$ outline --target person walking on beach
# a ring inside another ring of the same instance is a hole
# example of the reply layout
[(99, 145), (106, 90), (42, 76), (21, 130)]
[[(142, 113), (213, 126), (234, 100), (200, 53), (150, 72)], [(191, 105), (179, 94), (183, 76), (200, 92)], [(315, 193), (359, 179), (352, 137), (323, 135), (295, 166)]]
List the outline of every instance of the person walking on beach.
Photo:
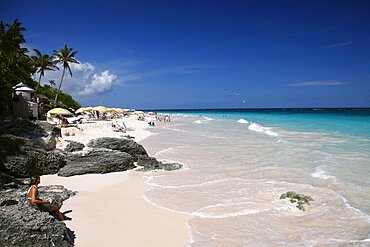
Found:
[(46, 212), (52, 212), (57, 216), (58, 220), (62, 221), (67, 220), (71, 220), (71, 218), (65, 216), (59, 211), (59, 207), (54, 203), (52, 203), (51, 199), (45, 200), (40, 199), (38, 196), (39, 196), (38, 185), (40, 182), (40, 176), (32, 176), (30, 186), (28, 190), (27, 197), (28, 201), (32, 207), (41, 211)]

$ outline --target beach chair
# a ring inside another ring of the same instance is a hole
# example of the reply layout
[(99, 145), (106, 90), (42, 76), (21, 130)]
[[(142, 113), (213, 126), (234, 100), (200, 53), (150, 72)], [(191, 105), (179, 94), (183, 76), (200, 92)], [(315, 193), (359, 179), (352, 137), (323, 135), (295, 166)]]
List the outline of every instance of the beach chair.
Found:
[(114, 121), (113, 120), (111, 125), (113, 130), (117, 132), (126, 132), (127, 128), (125, 124), (122, 122)]
[(117, 122), (118, 126), (125, 129), (126, 131), (127, 129), (127, 127), (124, 122), (118, 121)]

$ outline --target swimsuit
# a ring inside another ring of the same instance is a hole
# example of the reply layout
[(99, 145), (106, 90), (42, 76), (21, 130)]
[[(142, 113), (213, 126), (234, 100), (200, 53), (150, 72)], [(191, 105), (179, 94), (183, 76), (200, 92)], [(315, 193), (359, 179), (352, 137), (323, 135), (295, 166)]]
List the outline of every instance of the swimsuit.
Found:
[(30, 192), (32, 187), (34, 187), (36, 190), (36, 199), (41, 200), (38, 197), (38, 193), (39, 193), (37, 188), (36, 185), (32, 185), (28, 190), (27, 194), (28, 196), (27, 198), (30, 206), (41, 211), (48, 212), (52, 211), (51, 210), (52, 205), (50, 203), (44, 204), (32, 204), (31, 202), (32, 198), (29, 195)]

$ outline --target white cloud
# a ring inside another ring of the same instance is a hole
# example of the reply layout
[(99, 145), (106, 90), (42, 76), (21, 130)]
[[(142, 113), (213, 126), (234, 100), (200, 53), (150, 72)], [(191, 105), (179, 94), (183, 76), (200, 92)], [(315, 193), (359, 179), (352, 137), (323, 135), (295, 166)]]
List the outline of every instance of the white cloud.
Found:
[[(111, 91), (113, 84), (117, 82), (117, 76), (111, 73), (107, 70), (99, 74), (96, 69), (91, 63), (85, 62), (84, 63), (80, 62), (80, 64), (76, 64), (72, 63), (70, 66), (72, 73), (72, 78), (67, 69), (64, 76), (63, 83), (61, 89), (65, 92), (70, 94), (75, 97), (82, 96), (87, 96), (91, 95), (100, 94)], [(62, 68), (60, 68), (60, 71), (49, 71), (45, 72), (45, 76), (46, 77), (42, 78), (43, 84), (47, 84), (49, 80), (55, 80), (57, 86), (59, 86), (62, 71), (61, 73)]]
[(91, 83), (86, 85), (84, 89), (80, 94), (85, 95), (92, 95), (98, 93), (102, 93), (110, 91), (113, 83), (117, 78), (117, 76), (108, 73), (110, 72), (106, 70), (99, 75), (95, 74), (93, 75), (93, 79)]
[(347, 84), (346, 82), (335, 80), (322, 80), (320, 81), (312, 81), (302, 82), (287, 84), (289, 86), (295, 86), (293, 87), (300, 86), (332, 86), (343, 85)]
[[(112, 91), (113, 86), (119, 83), (123, 83), (140, 80), (149, 77), (154, 77), (163, 74), (174, 73), (178, 74), (191, 73), (195, 73), (204, 69), (209, 68), (218, 67), (213, 65), (191, 65), (157, 69), (137, 72), (131, 67), (138, 64), (133, 62), (121, 63), (117, 65), (107, 64), (105, 65), (116, 70), (120, 71), (118, 75), (113, 74), (106, 69), (102, 72), (97, 70), (95, 66), (88, 62), (80, 62), (79, 64), (71, 63), (70, 66), (72, 73), (72, 78), (70, 75), (68, 69), (65, 73), (61, 90), (70, 94), (78, 99), (81, 97), (86, 97), (98, 94), (103, 94)], [(60, 79), (62, 74), (62, 66), (59, 71), (46, 71), (45, 75), (42, 79), (42, 84), (48, 84), (48, 80), (55, 80), (56, 86), (59, 86)], [(38, 80), (38, 75), (36, 75), (34, 79)]]

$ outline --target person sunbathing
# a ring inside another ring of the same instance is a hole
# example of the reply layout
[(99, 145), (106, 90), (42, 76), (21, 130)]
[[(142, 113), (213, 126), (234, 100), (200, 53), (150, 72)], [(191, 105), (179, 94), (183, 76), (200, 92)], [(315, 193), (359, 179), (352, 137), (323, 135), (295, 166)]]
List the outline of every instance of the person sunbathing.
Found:
[(30, 186), (27, 193), (27, 199), (31, 206), (38, 210), (45, 212), (51, 212), (55, 214), (58, 219), (58, 220), (62, 221), (67, 220), (71, 220), (71, 218), (65, 216), (59, 211), (59, 207), (49, 199), (47, 200), (43, 200), (38, 197), (39, 196), (38, 185), (40, 182), (40, 177), (38, 176), (32, 176)]

